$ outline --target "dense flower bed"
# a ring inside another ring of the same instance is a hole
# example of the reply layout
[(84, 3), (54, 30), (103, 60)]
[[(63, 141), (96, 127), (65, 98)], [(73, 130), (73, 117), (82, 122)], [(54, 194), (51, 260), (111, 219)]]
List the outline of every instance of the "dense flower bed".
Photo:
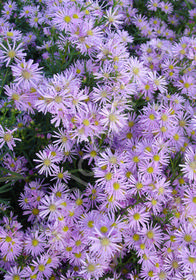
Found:
[(0, 131), (0, 278), (7, 280), (34, 279), (66, 280), (77, 279), (89, 280), (93, 279), (112, 280), (120, 279), (169, 280), (196, 279), (196, 105), (196, 5), (194, 1), (126, 0), (87, 1), (83, 0), (19, 0), (0, 2), (0, 92), (1, 96)]

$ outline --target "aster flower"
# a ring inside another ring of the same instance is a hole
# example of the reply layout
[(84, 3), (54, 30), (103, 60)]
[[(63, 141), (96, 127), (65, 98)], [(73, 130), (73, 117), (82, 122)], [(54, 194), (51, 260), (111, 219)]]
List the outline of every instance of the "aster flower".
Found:
[(23, 84), (24, 86), (29, 88), (31, 86), (36, 87), (38, 82), (42, 79), (42, 75), (41, 68), (38, 68), (38, 63), (33, 64), (33, 60), (31, 59), (26, 62), (25, 60), (22, 60), (22, 62), (16, 64), (11, 66), (11, 69), (15, 78), (14, 82), (18, 84), (17, 85)]
[(49, 175), (51, 176), (54, 171), (56, 170), (57, 166), (55, 163), (54, 157), (50, 152), (49, 154), (45, 151), (41, 151), (38, 153), (36, 153), (36, 156), (40, 159), (34, 159), (35, 162), (38, 162), (38, 165), (35, 167), (39, 169), (39, 174), (45, 173), (46, 177)]
[(122, 16), (119, 12), (117, 6), (113, 11), (113, 8), (111, 7), (107, 10), (106, 11), (106, 15), (104, 15), (104, 17), (106, 20), (106, 26), (107, 26), (111, 29), (112, 26), (114, 26), (117, 30), (120, 24), (121, 25), (123, 23), (122, 20)]
[(91, 254), (86, 254), (86, 258), (84, 262), (84, 260), (81, 260), (82, 264), (81, 270), (80, 272), (81, 276), (88, 280), (92, 279), (93, 276), (96, 280), (98, 280), (103, 275), (104, 271), (107, 267), (107, 261), (104, 259), (99, 257), (99, 258), (96, 257)]
[(185, 158), (185, 162), (184, 164), (180, 164), (181, 169), (182, 167), (182, 172), (183, 172), (185, 177), (189, 178), (191, 180), (196, 180), (196, 154), (192, 147), (190, 146), (189, 146), (186, 151), (184, 156)]
[(27, 234), (25, 237), (25, 251), (33, 256), (37, 256), (42, 252), (44, 251), (45, 245), (45, 235), (43, 233), (39, 234), (39, 231), (36, 230), (36, 231), (28, 233)]
[(121, 246), (117, 244), (120, 243), (122, 239), (122, 238), (118, 232), (113, 228), (108, 232), (104, 234), (99, 230), (96, 227), (95, 229), (94, 236), (89, 236), (89, 239), (91, 243), (90, 250), (92, 253), (96, 253), (98, 256), (102, 255), (103, 257), (108, 258), (112, 257), (118, 251), (120, 251), (121, 247)]
[(22, 272), (20, 267), (14, 266), (12, 267), (10, 267), (7, 274), (4, 277), (5, 280), (22, 280), (23, 276), (23, 272)]
[(61, 216), (61, 212), (62, 208), (61, 204), (63, 203), (62, 199), (56, 198), (53, 193), (52, 195), (48, 196), (47, 194), (44, 198), (41, 199), (39, 209), (40, 211), (39, 216), (43, 218), (44, 218), (47, 216), (48, 216), (48, 220), (53, 220)]
[(12, 130), (10, 130), (6, 128), (6, 132), (0, 124), (0, 148), (2, 148), (5, 143), (6, 143), (10, 150), (13, 150), (13, 147), (17, 146), (16, 145), (14, 141), (15, 140), (20, 141), (22, 140), (18, 138), (14, 138), (13, 136), (13, 133), (18, 129), (16, 128)]
[(101, 120), (100, 121), (102, 125), (103, 123), (104, 128), (107, 127), (109, 128), (109, 132), (118, 132), (124, 127), (126, 123), (127, 117), (126, 115), (122, 113), (123, 111), (123, 109), (117, 109), (114, 107), (113, 107), (110, 109), (105, 107), (101, 110), (100, 114), (103, 116)]
[(0, 56), (0, 60), (2, 60), (5, 64), (6, 62), (6, 67), (8, 66), (12, 59), (14, 59), (16, 63), (17, 62), (23, 59), (26, 55), (26, 53), (23, 53), (23, 43), (19, 43), (17, 47), (16, 45), (16, 41), (13, 42), (13, 46), (10, 45), (9, 41), (7, 41), (7, 47), (4, 43), (3, 45), (0, 41), (0, 46), (2, 49), (2, 54)]
[(137, 205), (132, 208), (129, 208), (128, 211), (128, 216), (129, 226), (134, 229), (134, 230), (139, 229), (144, 226), (145, 226), (145, 223), (147, 223), (150, 216), (149, 212), (146, 212), (146, 208), (141, 206), (142, 205)]

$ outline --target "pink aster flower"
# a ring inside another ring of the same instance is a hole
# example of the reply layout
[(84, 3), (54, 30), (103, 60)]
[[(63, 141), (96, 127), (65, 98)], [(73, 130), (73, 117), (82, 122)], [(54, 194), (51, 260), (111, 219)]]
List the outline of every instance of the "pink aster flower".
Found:
[(94, 236), (89, 236), (89, 240), (91, 240), (90, 252), (95, 253), (99, 256), (102, 255), (103, 257), (108, 258), (113, 257), (116, 252), (120, 251), (121, 247), (119, 244), (122, 240), (122, 238), (120, 234), (116, 231), (114, 227), (109, 231), (105, 233), (103, 233), (95, 227), (95, 229)]
[(16, 145), (14, 141), (15, 140), (20, 141), (22, 140), (18, 138), (14, 138), (13, 136), (13, 133), (18, 129), (16, 128), (12, 130), (10, 130), (6, 128), (6, 130), (5, 132), (3, 128), (0, 124), (0, 148), (2, 148), (5, 143), (7, 144), (10, 150), (13, 150), (13, 147), (17, 146)]
[(34, 64), (32, 59), (31, 59), (26, 62), (25, 60), (22, 60), (22, 62), (18, 63), (15, 65), (11, 66), (12, 71), (15, 78), (15, 80), (14, 80), (18, 85), (22, 83), (25, 86), (29, 88), (31, 86), (36, 87), (38, 82), (42, 79), (42, 75), (41, 68), (38, 68), (38, 63)]
[(123, 109), (117, 109), (114, 107), (110, 108), (106, 108), (106, 107), (101, 110), (100, 114), (103, 116), (101, 120), (100, 121), (102, 125), (103, 123), (104, 128), (107, 127), (109, 128), (109, 132), (118, 132), (124, 127), (126, 123), (127, 117), (123, 112)]
[[(0, 60), (2, 60), (5, 64), (6, 62), (6, 67), (7, 67), (12, 59), (13, 59), (17, 62), (23, 59), (26, 55), (27, 54), (23, 53), (23, 43), (18, 44), (18, 46), (16, 46), (16, 42), (14, 39), (13, 44), (14, 45), (10, 45), (9, 41), (7, 41), (5, 45), (5, 42), (4, 44), (0, 43), (0, 47), (2, 48), (2, 52), (0, 56)], [(6, 45), (7, 43), (7, 47)]]
[(135, 208), (129, 208), (128, 211), (128, 216), (129, 226), (135, 230), (139, 229), (144, 226), (145, 226), (145, 223), (147, 223), (150, 217), (150, 213), (146, 211), (146, 207), (139, 205), (137, 205), (133, 207)]
[(35, 162), (38, 162), (38, 165), (35, 167), (39, 169), (38, 173), (40, 174), (45, 173), (46, 177), (49, 175), (51, 176), (54, 171), (56, 170), (57, 166), (54, 162), (56, 162), (53, 155), (50, 153), (49, 155), (45, 150), (43, 151), (38, 152), (40, 153), (36, 153), (36, 154), (39, 159), (34, 159)]
[(185, 162), (184, 164), (180, 164), (180, 167), (182, 167), (182, 171), (184, 174), (184, 176), (191, 180), (196, 180), (196, 153), (191, 146), (189, 147), (188, 147), (185, 153)]
[(12, 267), (10, 267), (8, 272), (9, 273), (5, 274), (4, 279), (7, 280), (21, 280), (23, 278), (23, 274), (20, 267), (14, 266)]
[(52, 220), (58, 218), (60, 215), (61, 217), (61, 212), (62, 208), (61, 204), (63, 203), (62, 199), (56, 198), (54, 194), (53, 194), (50, 196), (46, 195), (45, 197), (41, 199), (41, 205), (39, 206), (40, 214), (39, 212), (40, 217), (45, 218), (47, 216), (48, 216), (48, 220)]
[(25, 238), (25, 251), (33, 256), (37, 256), (44, 251), (45, 245), (45, 235), (43, 233), (39, 234), (39, 231), (35, 230), (37, 231), (32, 232), (28, 232)]

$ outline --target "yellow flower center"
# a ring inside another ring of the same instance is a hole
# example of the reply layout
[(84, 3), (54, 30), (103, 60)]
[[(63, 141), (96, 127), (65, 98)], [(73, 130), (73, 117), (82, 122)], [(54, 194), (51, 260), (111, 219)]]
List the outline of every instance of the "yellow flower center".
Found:
[(7, 142), (11, 141), (12, 139), (12, 135), (9, 133), (5, 133), (3, 137), (4, 141)]
[(108, 246), (110, 244), (110, 240), (107, 238), (102, 238), (101, 241), (101, 245), (104, 246)]
[(16, 54), (17, 53), (13, 50), (11, 50), (8, 52), (8, 56), (11, 58), (14, 58)]
[(65, 16), (64, 19), (65, 22), (68, 23), (71, 21), (71, 17), (69, 16)]
[(51, 163), (50, 159), (45, 159), (43, 163), (44, 163), (45, 166), (50, 166), (51, 164)]
[(96, 265), (90, 264), (89, 264), (87, 268), (87, 271), (90, 272), (94, 272), (96, 267), (94, 266)]
[(35, 248), (39, 243), (39, 241), (35, 239), (32, 240), (32, 244)]
[(23, 70), (22, 73), (23, 78), (27, 80), (29, 80), (31, 77), (32, 76), (31, 73), (26, 70)]
[(139, 213), (135, 213), (133, 216), (134, 220), (139, 220), (140, 218), (140, 214)]

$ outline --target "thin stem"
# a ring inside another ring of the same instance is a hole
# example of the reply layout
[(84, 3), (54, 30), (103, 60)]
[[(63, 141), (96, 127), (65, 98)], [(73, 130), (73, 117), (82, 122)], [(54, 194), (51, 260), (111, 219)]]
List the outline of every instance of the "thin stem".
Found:
[(9, 70), (8, 67), (4, 78), (2, 84), (0, 91), (0, 97), (2, 92), (2, 91), (7, 78), (8, 72)]

